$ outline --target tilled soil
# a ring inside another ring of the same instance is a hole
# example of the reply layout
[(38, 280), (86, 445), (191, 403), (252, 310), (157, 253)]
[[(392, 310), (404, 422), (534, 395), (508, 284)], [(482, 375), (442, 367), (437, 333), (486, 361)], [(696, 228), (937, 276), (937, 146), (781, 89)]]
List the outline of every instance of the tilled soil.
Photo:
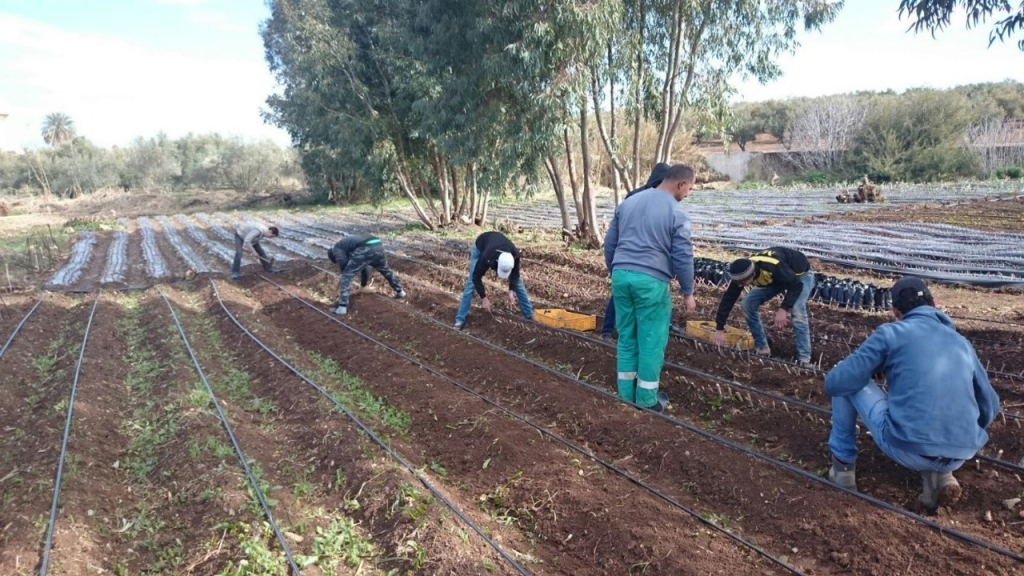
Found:
[[(974, 551), (952, 548), (949, 540), (924, 527), (854, 500), (824, 485), (806, 482), (772, 467), (738, 454), (735, 459), (724, 458), (721, 447), (705, 440), (685, 436), (671, 426), (613, 402), (598, 399), (519, 362), (495, 358), (495, 353), (468, 344), (457, 336), (406, 318), (383, 302), (364, 297), (352, 305), (357, 311), (351, 321), (397, 343), (412, 343), (415, 350), (423, 350), (423, 359), (444, 371), (479, 382), (474, 387), (518, 409), (597, 451), (600, 457), (624, 465), (685, 502), (699, 501), (703, 510), (734, 523), (743, 534), (755, 537), (759, 543), (771, 542), (770, 549), (783, 551), (797, 549), (801, 567), (828, 572), (849, 568), (848, 562), (859, 562), (857, 572), (870, 571), (872, 565), (882, 565), (881, 573), (905, 569), (910, 555), (923, 554), (914, 564), (926, 556), (945, 555), (951, 568), (973, 556)], [(565, 346), (531, 333), (522, 335), (542, 350), (560, 350), (565, 360)], [(913, 551), (892, 548), (890, 536), (908, 530), (896, 540), (919, 543)], [(887, 550), (868, 559), (855, 558), (857, 549)], [(515, 332), (517, 328), (496, 320), (487, 322), (500, 331)], [(841, 500), (845, 518), (830, 518), (824, 511), (833, 511)], [(438, 311), (444, 308), (435, 301), (422, 306)], [(454, 304), (440, 315), (454, 312)], [(492, 367), (501, 366), (500, 376)]]
[[(47, 522), (71, 383), (82, 338), (92, 301), (51, 295), (21, 331), (0, 363), (3, 376), (0, 380), (0, 421), (3, 427), (0, 439), (0, 504), (0, 574), (30, 573), (36, 569), (40, 560), (40, 545)], [(67, 472), (71, 473), (76, 463), (70, 463)]]
[[(377, 447), (360, 434), (352, 421), (333, 410), (327, 400), (272, 358), (231, 322), (205, 289), (205, 314), (216, 319), (217, 330), (238, 366), (245, 366), (250, 375), (250, 389), (256, 397), (272, 403), (269, 411), (245, 409), (222, 398), (235, 432), (248, 457), (258, 464), (271, 489), (267, 496), (277, 501), (273, 511), (282, 530), (305, 533), (301, 542), (288, 542), (294, 554), (313, 555), (314, 533), (330, 525), (330, 514), (314, 514), (314, 511), (355, 510), (388, 553), (381, 569), (414, 569), (414, 560), (407, 558), (411, 541), (428, 551), (430, 569), (442, 573), (470, 573), (483, 569), (480, 558), (487, 558), (502, 573), (508, 573), (502, 561), (479, 540), (473, 547), (462, 545), (455, 535), (439, 529), (439, 516), (446, 512), (438, 504), (429, 510), (429, 525), (416, 512), (395, 513), (406, 487), (420, 485), (412, 476), (394, 467)], [(225, 367), (213, 361), (205, 367), (213, 380)], [(222, 289), (234, 300), (245, 300), (232, 289), (222, 285)], [(310, 486), (297, 496), (295, 489), (303, 483)], [(272, 345), (282, 334), (265, 336)], [(317, 574), (316, 566), (306, 573)], [(465, 508), (472, 503), (460, 502)]]
[(128, 397), (122, 386), (128, 369), (124, 361), (126, 349), (123, 341), (117, 338), (116, 328), (121, 315), (121, 307), (106, 296), (98, 304), (85, 351), (88, 360), (83, 362), (73, 414), (74, 435), (69, 439), (67, 461), (76, 464), (74, 469), (66, 469), (51, 554), (53, 574), (80, 574), (90, 572), (90, 566), (111, 570), (114, 566), (107, 560), (115, 543), (118, 520), (131, 497), (129, 489), (118, 466), (129, 439), (121, 432), (120, 421), (127, 409)]
[[(1009, 412), (1023, 412), (1012, 408), (1024, 402), (1024, 358), (1015, 352), (1024, 342), (1024, 327), (970, 320), (958, 321), (961, 332), (973, 342), (981, 360), (990, 368), (993, 385), (1010, 405)], [(546, 261), (547, 253), (532, 255), (542, 258), (531, 262), (527, 280), (531, 294), (560, 306), (602, 316), (607, 302), (607, 274), (574, 272), (559, 264), (551, 264)], [(815, 360), (826, 370), (850, 354), (878, 325), (893, 320), (890, 314), (846, 310), (811, 302), (809, 308), (811, 319), (812, 347)], [(449, 250), (436, 250), (431, 252), (418, 252), (418, 257), (443, 267), (446, 271), (439, 274), (422, 265), (410, 264), (411, 268), (439, 278), (448, 275), (453, 288), (461, 288), (465, 256)], [(779, 331), (772, 326), (770, 304), (762, 308), (762, 320), (773, 347), (773, 356), (791, 360), (795, 355), (794, 336), (791, 329)], [(703, 285), (697, 290), (698, 307), (696, 318), (712, 321), (725, 287)], [(731, 324), (746, 329), (738, 311), (734, 309)], [(399, 256), (395, 264), (400, 269), (404, 269)], [(590, 264), (589, 269), (595, 271), (596, 265)], [(587, 266), (580, 264), (580, 268), (586, 270)]]
[[(283, 335), (294, 338), (301, 345), (336, 359), (348, 371), (363, 377), (374, 393), (408, 412), (412, 421), (407, 457), (421, 465), (443, 466), (463, 500), (475, 501), (500, 522), (505, 522), (533, 547), (528, 552), (544, 562), (529, 569), (542, 574), (625, 573), (640, 563), (654, 573), (771, 573), (771, 566), (721, 538), (716, 538), (683, 513), (665, 506), (651, 495), (636, 491), (626, 480), (613, 477), (538, 435), (526, 426), (499, 415), (492, 408), (421, 369), (383, 353), (381, 349), (325, 319), (266, 283), (247, 285), (265, 313)], [(432, 334), (406, 332), (405, 343), (430, 349)], [(637, 510), (659, 510), (657, 520)]]

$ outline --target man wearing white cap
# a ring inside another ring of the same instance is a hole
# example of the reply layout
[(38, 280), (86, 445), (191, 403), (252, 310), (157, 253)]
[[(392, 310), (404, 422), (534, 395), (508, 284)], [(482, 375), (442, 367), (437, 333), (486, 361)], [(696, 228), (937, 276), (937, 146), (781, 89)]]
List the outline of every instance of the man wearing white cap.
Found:
[(520, 276), (520, 254), (515, 245), (505, 236), (499, 232), (491, 231), (478, 236), (471, 250), (470, 256), (469, 271), (455, 321), (454, 327), (461, 330), (465, 325), (474, 291), (480, 296), (482, 306), (486, 311), (491, 312), (491, 304), (486, 295), (482, 279), (488, 270), (494, 270), (499, 278), (509, 282), (508, 298), (511, 305), (517, 303), (521, 313), (528, 320), (533, 320), (533, 309), (528, 297), (524, 284)]

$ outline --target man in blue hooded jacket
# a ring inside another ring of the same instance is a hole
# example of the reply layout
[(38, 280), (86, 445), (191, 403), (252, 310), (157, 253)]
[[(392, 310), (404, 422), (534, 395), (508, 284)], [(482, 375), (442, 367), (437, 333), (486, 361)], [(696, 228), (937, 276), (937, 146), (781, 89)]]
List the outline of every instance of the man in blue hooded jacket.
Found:
[[(987, 428), (999, 412), (999, 399), (993, 389), (972, 345), (956, 331), (951, 318), (934, 307), (934, 300), (923, 280), (906, 277), (896, 282), (892, 288), (894, 322), (882, 325), (851, 355), (835, 366), (826, 377), (825, 390), (833, 399), (832, 429), (829, 444), (833, 457), (828, 479), (841, 486), (855, 491), (856, 419), (860, 414), (880, 450), (902, 466), (922, 473), (923, 489), (918, 501), (928, 511), (958, 502), (962, 491), (952, 472), (977, 453), (988, 441)], [(888, 394), (871, 381), (873, 375), (883, 373), (888, 386)]]

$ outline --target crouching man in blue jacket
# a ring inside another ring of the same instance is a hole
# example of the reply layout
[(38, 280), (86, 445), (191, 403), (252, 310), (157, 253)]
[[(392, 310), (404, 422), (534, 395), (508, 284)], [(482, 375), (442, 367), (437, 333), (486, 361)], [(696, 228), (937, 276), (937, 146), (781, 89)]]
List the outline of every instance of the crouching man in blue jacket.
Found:
[[(892, 288), (894, 322), (882, 325), (851, 355), (835, 366), (826, 377), (825, 390), (832, 398), (832, 429), (829, 441), (833, 459), (828, 478), (836, 484), (856, 491), (855, 461), (857, 456), (855, 423), (859, 413), (882, 452), (902, 466), (922, 473), (923, 489), (918, 501), (928, 511), (957, 503), (962, 489), (952, 474), (988, 442), (987, 428), (999, 412), (999, 400), (971, 344), (957, 332), (950, 318), (934, 307), (934, 300), (924, 282), (915, 278), (902, 278)], [(877, 373), (883, 373), (888, 384), (888, 395), (870, 380)]]

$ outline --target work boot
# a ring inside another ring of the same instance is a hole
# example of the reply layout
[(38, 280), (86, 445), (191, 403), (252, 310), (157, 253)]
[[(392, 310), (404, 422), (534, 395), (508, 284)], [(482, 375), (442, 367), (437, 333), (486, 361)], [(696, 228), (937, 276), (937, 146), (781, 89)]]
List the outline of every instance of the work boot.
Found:
[(962, 494), (962, 488), (951, 472), (921, 472), (923, 489), (918, 501), (927, 511), (933, 511), (940, 507), (950, 507), (958, 502)]
[(346, 315), (347, 313), (347, 307), (345, 306), (340, 306), (340, 305), (335, 308), (334, 313), (337, 315)]
[(829, 481), (839, 486), (850, 490), (857, 491), (856, 482), (856, 474), (855, 463), (844, 464), (833, 457), (831, 466), (829, 470), (828, 477)]
[(404, 289), (400, 289), (395, 295), (394, 298), (397, 299), (404, 299), (407, 295), (406, 291)]
[(662, 413), (666, 411), (669, 401), (667, 394), (665, 392), (659, 391), (657, 394), (657, 399), (656, 403), (652, 406), (648, 407), (647, 409), (658, 413)]

